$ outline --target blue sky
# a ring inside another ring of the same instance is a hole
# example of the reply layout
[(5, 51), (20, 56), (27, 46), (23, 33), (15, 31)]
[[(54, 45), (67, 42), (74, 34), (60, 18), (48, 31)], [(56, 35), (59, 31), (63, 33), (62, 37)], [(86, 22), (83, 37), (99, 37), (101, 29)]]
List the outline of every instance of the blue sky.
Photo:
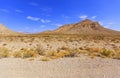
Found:
[(41, 32), (45, 30), (53, 30), (57, 28), (62, 25), (66, 24), (75, 23), (80, 21), (86, 18), (88, 18), (92, 20), (99, 21), (104, 27), (120, 31), (120, 0), (0, 0), (0, 23), (4, 24), (5, 25), (9, 28), (15, 31), (22, 32), (30, 32), (32, 33)]

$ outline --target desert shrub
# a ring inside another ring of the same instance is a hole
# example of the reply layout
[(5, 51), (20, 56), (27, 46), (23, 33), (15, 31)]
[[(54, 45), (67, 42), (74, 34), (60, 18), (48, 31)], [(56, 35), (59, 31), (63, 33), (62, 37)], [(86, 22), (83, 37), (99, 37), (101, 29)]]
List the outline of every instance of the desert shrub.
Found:
[(22, 57), (24, 58), (35, 57), (38, 55), (38, 52), (37, 52), (32, 49), (28, 50), (24, 50), (22, 53)]
[(7, 48), (1, 47), (0, 50), (0, 58), (10, 57), (8, 56), (10, 56), (10, 52)]
[(50, 51), (46, 53), (47, 58), (48, 57), (55, 56), (56, 51), (55, 53), (55, 51)]
[(7, 51), (3, 52), (0, 52), (0, 58), (3, 58), (11, 56), (9, 55), (11, 54)]
[(14, 53), (13, 56), (17, 58), (21, 57), (22, 58), (37, 57), (39, 54), (36, 50), (32, 49), (23, 49), (25, 48), (21, 49), (20, 51)]
[(73, 48), (75, 49), (70, 50), (70, 57), (74, 57), (78, 56), (81, 52), (81, 50), (77, 48)]
[(106, 57), (110, 57), (112, 55), (112, 51), (108, 50), (102, 50), (104, 51), (100, 52), (101, 55)]
[(35, 51), (39, 53), (39, 55), (45, 55), (45, 51), (41, 45), (38, 45), (35, 49)]
[(70, 57), (75, 57), (76, 56), (76, 52), (69, 51), (65, 50), (65, 51), (56, 52), (54, 51), (48, 52), (47, 56), (54, 59), (57, 58)]
[(102, 50), (102, 49), (95, 47), (91, 47), (93, 48), (88, 48), (88, 51), (93, 52), (101, 52)]
[(57, 58), (60, 58), (65, 56), (65, 52), (59, 52), (55, 54), (56, 59)]
[(22, 57), (22, 52), (20, 51), (16, 52), (14, 52), (13, 55), (13, 57), (18, 58)]
[(59, 49), (63, 50), (67, 50), (70, 49), (64, 46)]
[(64, 46), (62, 47), (57, 49), (57, 52), (54, 53), (55, 56), (59, 58), (60, 57), (68, 57), (73, 55), (73, 53), (70, 48)]
[(45, 56), (41, 58), (40, 61), (50, 61), (50, 58), (49, 57), (45, 57)]

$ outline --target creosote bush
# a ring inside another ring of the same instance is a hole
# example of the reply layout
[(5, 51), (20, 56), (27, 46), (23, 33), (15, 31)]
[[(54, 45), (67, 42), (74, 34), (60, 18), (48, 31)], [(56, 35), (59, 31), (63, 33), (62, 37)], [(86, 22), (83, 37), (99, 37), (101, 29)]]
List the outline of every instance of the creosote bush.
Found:
[(104, 51), (100, 52), (101, 55), (107, 57), (111, 57), (113, 54), (113, 52), (109, 50), (102, 50)]

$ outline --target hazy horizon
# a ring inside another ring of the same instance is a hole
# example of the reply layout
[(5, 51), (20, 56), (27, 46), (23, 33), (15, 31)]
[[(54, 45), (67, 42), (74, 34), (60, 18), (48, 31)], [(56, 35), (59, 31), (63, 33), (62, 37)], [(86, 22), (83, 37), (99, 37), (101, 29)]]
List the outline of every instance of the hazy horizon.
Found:
[(87, 18), (92, 20), (100, 22), (101, 25), (107, 28), (115, 30), (120, 31), (120, 19), (119, 21), (120, 15), (119, 17), (120, 12), (119, 10), (120, 4), (119, 6), (120, 2), (119, 0), (113, 1), (115, 0), (108, 1), (110, 0), (94, 0), (90, 1), (86, 0), (75, 0), (77, 1), (71, 0), (58, 0), (54, 1), (48, 0), (27, 0), (23, 1), (19, 0), (15, 1), (16, 0), (0, 0), (0, 22), (12, 30), (20, 32), (28, 32), (32, 33), (41, 32), (47, 30), (53, 30), (59, 27), (60, 26), (67, 24), (75, 23)]

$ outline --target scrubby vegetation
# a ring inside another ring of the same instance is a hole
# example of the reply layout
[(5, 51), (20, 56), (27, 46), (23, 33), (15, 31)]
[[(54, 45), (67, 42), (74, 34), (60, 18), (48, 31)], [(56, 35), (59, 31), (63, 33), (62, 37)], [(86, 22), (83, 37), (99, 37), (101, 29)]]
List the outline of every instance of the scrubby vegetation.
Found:
[(3, 47), (0, 47), (0, 58), (5, 58), (10, 56), (10, 52), (7, 48)]
[[(71, 35), (51, 34), (43, 34), (39, 35), (35, 34), (30, 34), (32, 35), (16, 36), (5, 36), (1, 37), (0, 54), (0, 58), (12, 57), (17, 58), (30, 58), (30, 61), (34, 60), (35, 57), (43, 56), (42, 57), (41, 59), (45, 60), (50, 59), (48, 60), (61, 58), (74, 57), (79, 57), (81, 54), (90, 56), (92, 58), (96, 57), (100, 57), (104, 58), (107, 57), (116, 59), (120, 59), (120, 48), (119, 44), (120, 42), (120, 38), (117, 36), (100, 36), (92, 35), (94, 36), (84, 35)], [(19, 46), (19, 43), (17, 44), (16, 42), (20, 42), (20, 46), (21, 45), (24, 47)], [(12, 43), (15, 46), (8, 45)], [(107, 48), (107, 46), (110, 47), (112, 48)], [(17, 48), (17, 50), (13, 50)], [(100, 45), (102, 46), (97, 46)], [(12, 51), (11, 49), (12, 47)]]
[[(100, 57), (105, 58), (105, 57), (117, 59), (120, 59), (120, 49), (116, 49), (115, 51), (108, 50), (106, 49), (96, 48), (98, 47), (84, 48), (86, 49), (81, 48), (77, 49), (79, 48), (71, 49), (67, 47), (63, 47), (59, 48), (58, 49), (57, 51), (53, 51), (45, 52), (43, 50), (38, 49), (38, 47), (35, 49), (26, 49), (24, 48), (19, 51), (15, 52), (11, 52), (11, 51), (4, 47), (1, 47), (0, 50), (0, 58), (12, 57), (17, 58), (31, 58), (29, 59), (30, 61), (34, 60), (35, 56), (36, 57), (42, 56), (43, 57), (39, 60), (44, 61), (48, 61), (52, 59), (55, 59), (69, 57), (79, 57), (80, 54), (86, 54), (92, 58), (96, 57)], [(40, 51), (43, 51), (41, 55), (41, 52)]]
[(45, 57), (45, 56), (41, 58), (40, 61), (50, 61), (50, 58), (49, 57)]

